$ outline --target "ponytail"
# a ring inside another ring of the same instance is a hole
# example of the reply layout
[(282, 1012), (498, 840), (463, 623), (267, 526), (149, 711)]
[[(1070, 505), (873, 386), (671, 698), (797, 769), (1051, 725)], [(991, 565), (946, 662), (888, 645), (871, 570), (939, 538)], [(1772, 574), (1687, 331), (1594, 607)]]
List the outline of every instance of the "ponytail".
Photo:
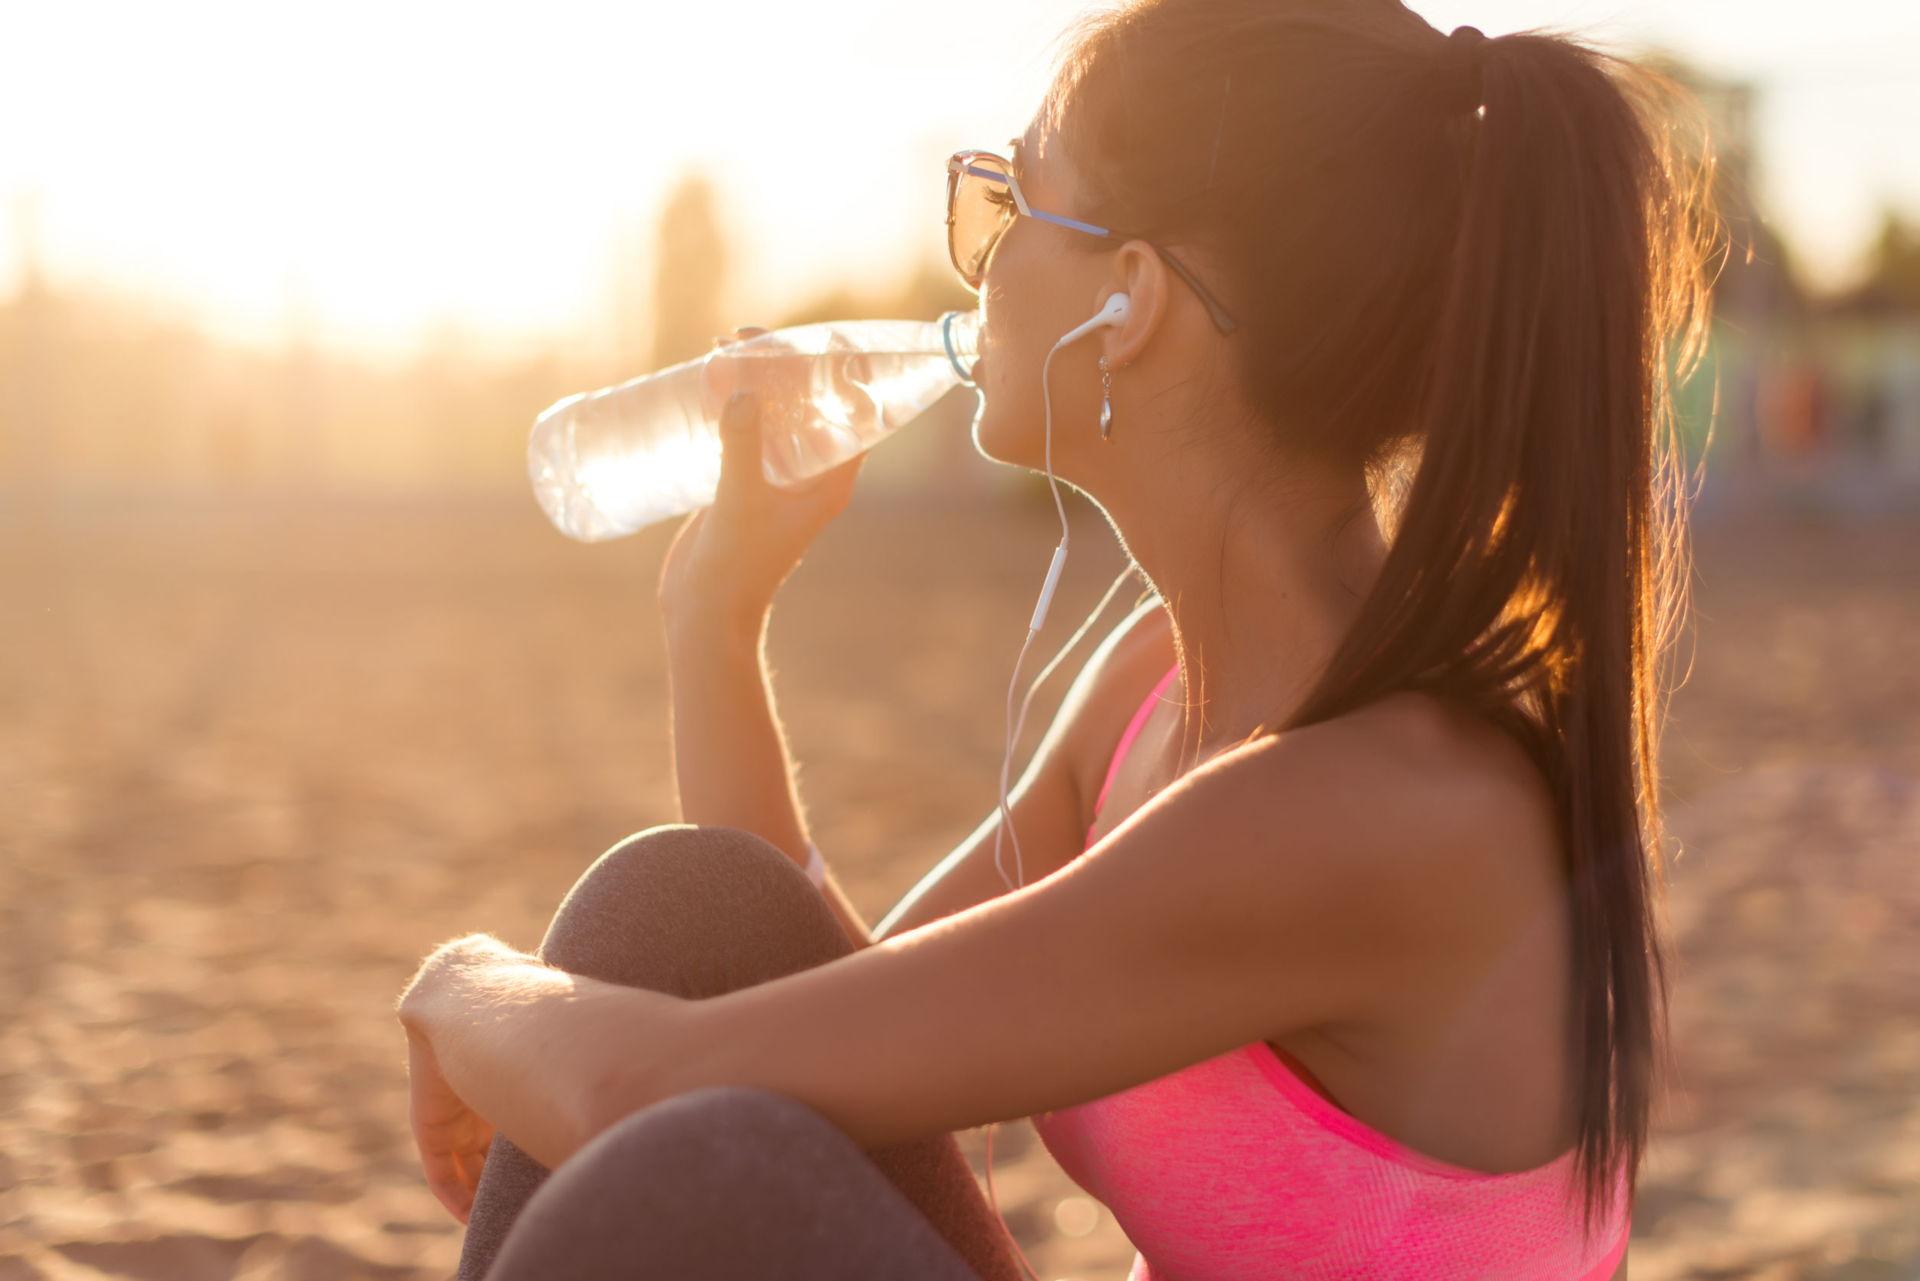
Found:
[(1664, 1047), (1668, 963), (1653, 912), (1661, 890), (1657, 755), (1658, 666), (1673, 616), (1682, 531), (1666, 373), (1666, 332), (1677, 317), (1693, 342), (1705, 320), (1695, 220), (1673, 218), (1683, 199), (1649, 124), (1614, 78), (1634, 71), (1561, 38), (1526, 33), (1483, 42), (1467, 27), (1436, 55), (1439, 92), (1455, 93), (1474, 63), (1484, 113), (1473, 120), (1457, 226), (1418, 402), (1423, 444), (1388, 559), (1354, 627), (1290, 725), (1322, 721), (1400, 689), (1418, 689), (1472, 704), (1519, 735), (1549, 781), (1557, 802), (1572, 893), (1577, 1039), (1581, 1076), (1576, 1168), (1589, 1231), (1623, 1182), (1630, 1202), (1647, 1139), (1656, 1047)]
[(1657, 759), (1664, 652), (1682, 605), (1684, 491), (1677, 468), (1670, 379), (1697, 362), (1706, 326), (1711, 152), (1677, 128), (1698, 118), (1682, 90), (1658, 73), (1543, 31), (1487, 39), (1470, 27), (1445, 38), (1401, 4), (1321, 0), (1137, 0), (1083, 21), (1047, 107), (1090, 190), (1085, 217), (1196, 250), (1213, 263), (1246, 336), (1228, 345), (1239, 384), (1285, 454), (1319, 453), (1373, 467), (1394, 540), (1357, 620), (1286, 727), (1327, 720), (1404, 689), (1476, 708), (1525, 745), (1555, 797), (1571, 897), (1579, 1083), (1576, 1169), (1589, 1233), (1620, 1190), (1631, 1199), (1645, 1146), (1666, 1020), (1667, 964), (1655, 911), (1663, 888)]

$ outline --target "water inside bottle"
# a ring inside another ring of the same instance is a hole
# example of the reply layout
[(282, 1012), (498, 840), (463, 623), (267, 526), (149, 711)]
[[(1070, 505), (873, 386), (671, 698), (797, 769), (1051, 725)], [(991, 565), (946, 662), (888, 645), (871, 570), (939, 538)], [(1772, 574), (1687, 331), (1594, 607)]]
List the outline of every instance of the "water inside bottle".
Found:
[(923, 412), (961, 382), (944, 343), (950, 340), (963, 360), (976, 353), (977, 313), (957, 313), (951, 332), (923, 321), (831, 322), (773, 330), (643, 378), (555, 403), (537, 424), (529, 455), (536, 493), (554, 523), (572, 536), (588, 540), (614, 537), (710, 502), (719, 480), (722, 449), (716, 427), (727, 399), (737, 387), (753, 390), (759, 402), (763, 474), (770, 483), (793, 488), (860, 453)]
[(767, 350), (721, 350), (708, 360), (703, 381), (703, 409), (716, 420), (734, 388), (751, 389), (758, 398), (766, 477), (775, 484), (793, 486), (855, 456), (926, 410), (956, 384), (950, 372), (925, 352), (845, 350), (813, 355)]

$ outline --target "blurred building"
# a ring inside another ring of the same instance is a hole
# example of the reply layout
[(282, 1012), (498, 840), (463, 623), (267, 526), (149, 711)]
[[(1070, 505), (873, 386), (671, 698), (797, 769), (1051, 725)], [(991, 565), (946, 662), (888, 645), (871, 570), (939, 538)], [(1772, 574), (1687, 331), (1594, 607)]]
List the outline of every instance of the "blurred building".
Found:
[[(183, 316), (51, 282), (40, 268), (36, 212), (28, 199), (14, 209), (20, 277), (12, 298), (0, 299), (0, 502), (16, 505), (70, 492), (461, 492), (526, 495), (526, 437), (536, 414), (561, 396), (614, 383), (703, 351), (724, 321), (716, 312), (730, 256), (713, 191), (697, 173), (680, 184), (647, 235), (632, 227), (606, 257), (614, 311), (600, 338), (557, 334), (540, 350), (488, 348), (453, 318), (395, 358), (357, 357), (326, 347), (294, 299), (277, 340), (242, 347), (209, 338)], [(1836, 299), (1812, 296), (1760, 202), (1754, 119), (1765, 85), (1711, 76), (1664, 54), (1646, 56), (1695, 95), (1716, 157), (1714, 194), (1727, 237), (1704, 364), (1680, 390), (1682, 432), (1693, 458), (1707, 462), (1703, 512), (1719, 501), (1795, 501), (1851, 507), (1906, 501), (1920, 490), (1920, 235), (1891, 212), (1863, 279)], [(1052, 502), (1044, 476), (982, 458), (971, 440), (977, 393), (961, 388), (881, 444), (863, 470), (862, 489), (926, 500), (1022, 497)], [(914, 273), (877, 292), (832, 291), (768, 321), (771, 326), (863, 318), (926, 318), (978, 305), (933, 247)]]
[(1726, 253), (1715, 280), (1712, 337), (1700, 371), (1680, 392), (1683, 429), (1690, 451), (1707, 465), (1701, 504), (1708, 515), (1719, 505), (1790, 502), (1832, 509), (1871, 508), (1920, 501), (1920, 374), (1920, 291), (1900, 220), (1893, 214), (1865, 281), (1837, 298), (1817, 298), (1798, 280), (1788, 248), (1766, 216), (1760, 200), (1753, 122), (1762, 84), (1718, 78), (1664, 53), (1646, 58), (1685, 86), (1701, 105), (1717, 163), (1713, 195), (1725, 231)]

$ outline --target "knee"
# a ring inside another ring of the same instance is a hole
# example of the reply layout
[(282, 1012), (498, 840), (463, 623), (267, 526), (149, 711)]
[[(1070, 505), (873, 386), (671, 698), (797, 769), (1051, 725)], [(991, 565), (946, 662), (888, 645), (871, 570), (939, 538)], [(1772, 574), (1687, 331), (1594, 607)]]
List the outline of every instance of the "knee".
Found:
[(760, 1087), (726, 1085), (703, 1087), (672, 1096), (620, 1119), (579, 1150), (566, 1164), (584, 1167), (577, 1173), (596, 1185), (631, 1186), (640, 1178), (670, 1178), (678, 1193), (701, 1205), (736, 1199), (759, 1206), (796, 1198), (836, 1160), (870, 1161), (858, 1144), (818, 1111), (794, 1098)]
[(539, 949), (542, 958), (571, 972), (698, 999), (830, 959), (851, 947), (831, 910), (802, 869), (780, 849), (751, 831), (727, 826), (678, 823), (653, 826), (625, 837), (600, 855), (567, 893)]
[[(630, 1277), (641, 1259), (647, 1276), (758, 1277), (780, 1275), (787, 1255), (834, 1231), (833, 1175), (858, 1174), (857, 1167), (826, 1165), (838, 1158), (865, 1160), (857, 1145), (822, 1116), (797, 1100), (755, 1087), (721, 1086), (688, 1091), (631, 1114), (594, 1138), (554, 1171), (522, 1211), (489, 1277)], [(742, 1211), (751, 1211), (752, 1225), (743, 1224)]]
[(725, 901), (725, 906), (771, 905), (784, 898), (819, 897), (804, 873), (783, 851), (755, 833), (735, 827), (680, 823), (657, 825), (631, 834), (604, 851), (578, 880), (562, 905), (561, 916), (574, 912), (612, 912), (629, 921), (638, 907), (657, 908), (665, 911), (711, 909)]
[(601, 1150), (600, 1159), (619, 1160), (616, 1154), (640, 1148), (651, 1158), (668, 1158), (673, 1168), (732, 1174), (733, 1168), (758, 1159), (760, 1153), (774, 1153), (776, 1165), (785, 1164), (784, 1153), (853, 1141), (821, 1113), (791, 1096), (757, 1086), (713, 1085), (682, 1092), (626, 1115), (578, 1151), (576, 1159)]

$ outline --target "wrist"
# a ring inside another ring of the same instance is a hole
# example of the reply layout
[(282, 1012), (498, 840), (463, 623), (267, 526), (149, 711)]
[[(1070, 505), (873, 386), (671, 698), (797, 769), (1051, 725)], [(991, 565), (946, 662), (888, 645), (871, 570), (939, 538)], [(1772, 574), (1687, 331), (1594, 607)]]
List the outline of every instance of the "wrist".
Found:
[(442, 944), (426, 957), (398, 1000), (396, 1012), (410, 1039), (429, 1043), (435, 1016), (449, 989), (460, 974), (478, 965), (520, 955), (487, 934), (472, 934)]

